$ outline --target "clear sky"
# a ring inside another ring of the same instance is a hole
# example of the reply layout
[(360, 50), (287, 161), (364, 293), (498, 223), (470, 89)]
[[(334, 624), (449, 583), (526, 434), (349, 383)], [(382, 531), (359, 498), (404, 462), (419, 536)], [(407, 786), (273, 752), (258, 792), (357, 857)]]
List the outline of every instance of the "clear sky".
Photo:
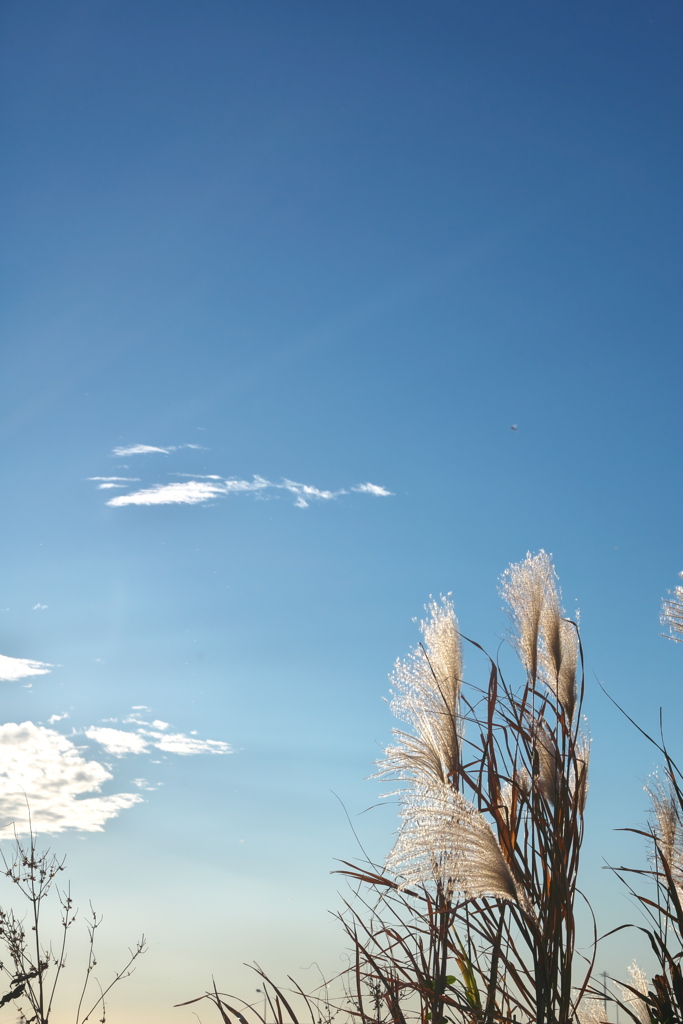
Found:
[[(145, 931), (151, 950), (112, 1004), (112, 1018), (149, 1024), (194, 1021), (190, 1010), (169, 1009), (216, 981), (248, 995), (259, 983), (239, 966), (247, 960), (315, 982), (311, 961), (338, 967), (345, 943), (326, 910), (339, 907), (333, 860), (358, 854), (339, 796), (367, 848), (379, 859), (391, 848), (396, 808), (369, 811), (382, 787), (366, 778), (391, 731), (387, 673), (418, 638), (414, 623), (430, 594), (451, 592), (464, 632), (495, 652), (507, 626), (496, 582), (507, 564), (543, 547), (554, 554), (568, 610), (581, 609), (594, 751), (583, 884), (607, 926), (625, 919), (631, 910), (601, 865), (639, 858), (639, 848), (612, 830), (643, 821), (654, 754), (602, 696), (598, 680), (646, 727), (656, 729), (661, 705), (673, 752), (681, 755), (683, 649), (660, 638), (659, 604), (683, 567), (681, 464), (681, 206), (681, 0), (66, 0), (5, 0), (0, 11), (2, 266), (0, 404), (3, 468), (0, 654), (2, 698), (0, 811), (4, 822), (20, 815), (24, 791), (55, 850), (68, 855), (75, 896), (104, 912), (103, 964)], [(621, 951), (603, 954), (609, 969), (621, 966)], [(484, 667), (472, 658), (466, 670), (476, 680)]]

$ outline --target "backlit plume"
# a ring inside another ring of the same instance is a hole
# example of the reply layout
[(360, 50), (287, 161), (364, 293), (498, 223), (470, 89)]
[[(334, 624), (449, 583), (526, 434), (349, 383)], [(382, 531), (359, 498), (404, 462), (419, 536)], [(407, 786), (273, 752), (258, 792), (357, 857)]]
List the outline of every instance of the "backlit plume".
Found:
[(510, 566), (502, 576), (502, 593), (509, 605), (514, 634), (514, 641), (530, 679), (540, 679), (556, 697), (570, 722), (574, 714), (577, 698), (577, 671), (579, 652), (579, 642), (575, 626), (564, 617), (556, 575), (551, 559), (545, 551), (541, 551), (535, 556), (528, 554), (524, 561)]
[(679, 899), (683, 899), (683, 840), (677, 800), (670, 781), (667, 786), (658, 779), (647, 788), (654, 814), (653, 831), (659, 857), (665, 859), (670, 871)]
[(648, 986), (647, 977), (645, 973), (634, 960), (629, 966), (630, 986), (620, 986), (624, 1003), (638, 1021), (642, 1024), (651, 1024), (651, 1018), (647, 1008)]
[(435, 782), (422, 791), (410, 791), (404, 794), (401, 801), (402, 826), (397, 842), (387, 861), (388, 869), (403, 879), (401, 887), (438, 881), (449, 896), (456, 892), (468, 900), (487, 896), (508, 901), (517, 901), (517, 894), (512, 875), (489, 825), (481, 813), (449, 784)]
[[(683, 642), (683, 586), (678, 585), (668, 595), (662, 603), (661, 624), (669, 628), (670, 638), (678, 642)], [(683, 571), (678, 575), (683, 579)]]
[(391, 706), (396, 717), (410, 725), (415, 735), (399, 730), (393, 730), (397, 743), (387, 748), (385, 757), (379, 764), (380, 774), (402, 780), (416, 781), (422, 785), (432, 781), (444, 783), (456, 777), (460, 762), (462, 723), (460, 715), (460, 696), (462, 681), (462, 655), (456, 619), (451, 601), (444, 597), (440, 603), (432, 599), (428, 607), (429, 617), (420, 623), (424, 642), (413, 651), (407, 660), (397, 662), (392, 679), (395, 694)]

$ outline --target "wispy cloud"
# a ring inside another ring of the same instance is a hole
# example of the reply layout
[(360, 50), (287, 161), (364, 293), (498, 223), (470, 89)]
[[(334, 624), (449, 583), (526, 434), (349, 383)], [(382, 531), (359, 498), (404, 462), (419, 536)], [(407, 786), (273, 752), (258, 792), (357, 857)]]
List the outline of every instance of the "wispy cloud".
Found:
[(296, 499), (294, 503), (296, 507), (305, 508), (309, 506), (311, 500), (321, 500), (325, 501), (333, 499), (347, 492), (343, 489), (333, 492), (328, 490), (324, 490), (308, 485), (301, 484), (284, 478), (282, 484), (272, 484), (269, 485), (277, 488), (282, 488), (296, 495)]
[(208, 740), (203, 740), (180, 733), (169, 734), (157, 733), (149, 733), (150, 737), (154, 737), (152, 745), (161, 751), (186, 756), (206, 753), (217, 754), (227, 754), (232, 752), (230, 745), (224, 741)]
[(111, 772), (100, 763), (86, 760), (71, 740), (56, 731), (28, 721), (20, 724), (8, 723), (0, 726), (0, 823), (13, 823), (18, 832), (28, 831), (27, 804), (30, 808), (34, 832), (57, 833), (69, 829), (92, 832), (101, 831), (107, 821), (143, 799), (139, 794), (123, 793), (104, 796), (87, 796), (101, 793), (102, 786), (113, 778)]
[[(345, 488), (332, 491), (301, 483), (286, 478), (279, 482), (273, 482), (257, 475), (249, 480), (204, 475), (194, 476), (190, 479), (163, 484), (158, 484), (109, 499), (107, 504), (114, 507), (133, 505), (203, 504), (218, 497), (240, 493), (259, 493), (265, 496), (266, 492), (288, 492), (295, 496), (295, 507), (306, 508), (314, 501), (329, 501), (349, 493)], [(369, 483), (353, 486), (351, 491), (379, 496), (390, 496), (392, 492), (381, 486)]]
[(115, 447), (111, 454), (116, 457), (126, 457), (131, 455), (160, 453), (158, 454), (167, 454), (182, 449), (206, 450), (202, 445), (188, 443), (184, 444), (161, 447), (143, 444), (136, 444), (128, 446)]
[(106, 752), (119, 756), (131, 753), (145, 753), (148, 749), (148, 742), (141, 736), (136, 733), (107, 727), (92, 727), (84, 731), (84, 736), (102, 745)]
[(32, 610), (36, 611), (39, 610), (47, 610), (48, 606), (45, 604), (38, 603), (33, 606), (32, 605)]
[[(256, 474), (250, 480), (211, 473), (192, 473), (181, 471), (170, 471), (167, 476), (179, 478), (170, 482), (155, 481), (145, 484), (136, 489), (129, 486), (140, 482), (140, 477), (131, 477), (110, 475), (89, 477), (100, 489), (107, 491), (120, 490), (126, 493), (108, 496), (107, 504), (111, 507), (169, 505), (202, 505), (236, 494), (251, 494), (258, 498), (274, 498), (292, 494), (294, 506), (303, 509), (316, 502), (329, 502), (352, 493), (383, 497), (393, 496), (393, 492), (381, 485), (369, 482), (361, 483), (332, 490), (296, 481), (286, 477), (274, 481)], [(166, 456), (184, 449), (209, 450), (202, 445), (191, 443), (165, 446), (138, 443), (114, 448), (111, 454), (116, 457), (157, 454)]]
[(173, 472), (168, 475), (187, 478), (209, 480), (218, 481), (222, 480), (221, 475), (211, 474), (195, 474), (183, 472)]
[(358, 493), (365, 493), (380, 497), (393, 496), (393, 492), (381, 486), (368, 482), (367, 483), (359, 484), (352, 487), (351, 490)]
[(131, 505), (192, 504), (201, 504), (220, 494), (227, 493), (222, 485), (217, 485), (198, 480), (190, 480), (186, 482), (175, 482), (168, 484), (161, 484), (135, 492), (118, 496), (109, 500), (106, 504), (116, 507)]
[(0, 655), (0, 681), (16, 681), (28, 677), (46, 674), (50, 672), (52, 665), (29, 659), (24, 659), (16, 658)]
[(129, 446), (115, 447), (112, 451), (112, 455), (118, 457), (123, 457), (131, 455), (156, 453), (167, 454), (174, 449), (170, 448), (164, 448), (142, 444), (136, 444)]
[(223, 754), (232, 753), (232, 747), (225, 741), (199, 739), (194, 736), (178, 732), (168, 734), (169, 723), (159, 720), (148, 721), (132, 716), (125, 719), (124, 723), (136, 725), (136, 729), (127, 730), (98, 726), (92, 726), (84, 731), (84, 735), (102, 746), (106, 752), (118, 757), (122, 757), (128, 754), (139, 754), (148, 752), (151, 747), (167, 753), (182, 755), (191, 755), (208, 753)]
[(132, 780), (133, 784), (137, 787), (145, 790), (152, 791), (158, 788), (163, 784), (159, 783), (149, 783), (147, 779), (143, 778), (137, 778)]

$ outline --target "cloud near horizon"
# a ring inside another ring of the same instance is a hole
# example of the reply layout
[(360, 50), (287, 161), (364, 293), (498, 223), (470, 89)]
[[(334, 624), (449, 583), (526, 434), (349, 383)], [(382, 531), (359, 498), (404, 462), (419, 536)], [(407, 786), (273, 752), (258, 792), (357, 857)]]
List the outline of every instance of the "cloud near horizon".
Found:
[[(106, 822), (143, 800), (139, 793), (122, 792), (110, 795), (101, 795), (102, 787), (114, 778), (112, 767), (88, 758), (74, 741), (75, 733), (68, 737), (55, 729), (26, 721), (0, 725), (0, 827), (12, 823), (14, 828), (0, 833), (0, 838), (12, 838), (14, 831), (25, 834), (29, 828), (27, 805), (30, 810), (33, 831), (53, 834), (67, 830), (91, 832), (102, 831)], [(122, 723), (132, 725), (131, 729), (95, 726), (85, 729), (82, 735), (99, 745), (103, 751), (120, 759), (127, 756), (153, 753), (155, 749), (165, 754), (183, 756), (232, 753), (231, 745), (223, 741), (202, 739), (190, 734), (168, 732), (169, 724), (157, 719), (149, 722), (136, 716), (129, 716)], [(137, 789), (155, 790), (162, 783), (132, 780)], [(57, 714), (50, 717), (49, 724), (53, 725), (69, 715)]]
[[(112, 773), (100, 763), (86, 760), (72, 741), (55, 730), (28, 721), (21, 723), (6, 723), (0, 726), (0, 825), (13, 824), (18, 834), (29, 830), (27, 804), (31, 815), (31, 826), (35, 832), (56, 833), (69, 829), (91, 832), (102, 831), (107, 820), (144, 799), (138, 794), (126, 793), (90, 796), (85, 794), (100, 794), (103, 785), (112, 779)], [(14, 831), (8, 829), (2, 837), (11, 838)]]

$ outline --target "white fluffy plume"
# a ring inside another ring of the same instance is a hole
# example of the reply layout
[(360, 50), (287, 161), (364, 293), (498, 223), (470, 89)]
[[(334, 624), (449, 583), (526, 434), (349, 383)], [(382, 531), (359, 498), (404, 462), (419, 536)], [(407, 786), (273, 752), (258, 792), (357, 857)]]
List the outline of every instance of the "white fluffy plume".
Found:
[[(663, 601), (661, 617), (661, 623), (669, 628), (670, 638), (683, 643), (683, 586), (678, 585), (668, 595)], [(679, 575), (683, 580), (683, 571)]]
[(432, 600), (428, 606), (429, 617), (420, 623), (424, 642), (413, 651), (407, 660), (397, 662), (392, 678), (394, 693), (392, 709), (397, 718), (407, 723), (413, 730), (412, 734), (399, 730), (393, 730), (397, 743), (387, 748), (384, 759), (379, 764), (380, 774), (398, 779), (426, 783), (430, 780), (444, 782), (453, 777), (459, 765), (462, 730), (460, 714), (460, 694), (462, 682), (462, 655), (457, 623), (451, 601), (445, 597), (439, 602)]
[(435, 782), (420, 792), (410, 791), (403, 796), (401, 803), (402, 826), (397, 842), (387, 861), (389, 870), (403, 879), (402, 887), (438, 881), (450, 895), (456, 892), (468, 900), (487, 896), (509, 901), (517, 901), (517, 893), (513, 878), (490, 826), (480, 812), (449, 784)]
[(555, 695), (570, 721), (573, 717), (577, 698), (577, 670), (579, 654), (578, 636), (574, 625), (565, 619), (555, 570), (550, 557), (542, 549), (535, 557), (528, 553), (524, 561), (511, 565), (503, 575), (501, 591), (509, 605), (517, 649), (530, 677), (534, 679), (539, 678)]
[(656, 778), (646, 789), (650, 797), (653, 813), (652, 828), (659, 858), (663, 857), (667, 862), (679, 900), (683, 900), (683, 837), (681, 825), (679, 805), (674, 788), (669, 778), (665, 784), (660, 778)]
[(651, 1018), (647, 1007), (648, 987), (647, 976), (635, 960), (629, 965), (630, 987), (620, 986), (624, 1003), (641, 1024), (651, 1024)]

